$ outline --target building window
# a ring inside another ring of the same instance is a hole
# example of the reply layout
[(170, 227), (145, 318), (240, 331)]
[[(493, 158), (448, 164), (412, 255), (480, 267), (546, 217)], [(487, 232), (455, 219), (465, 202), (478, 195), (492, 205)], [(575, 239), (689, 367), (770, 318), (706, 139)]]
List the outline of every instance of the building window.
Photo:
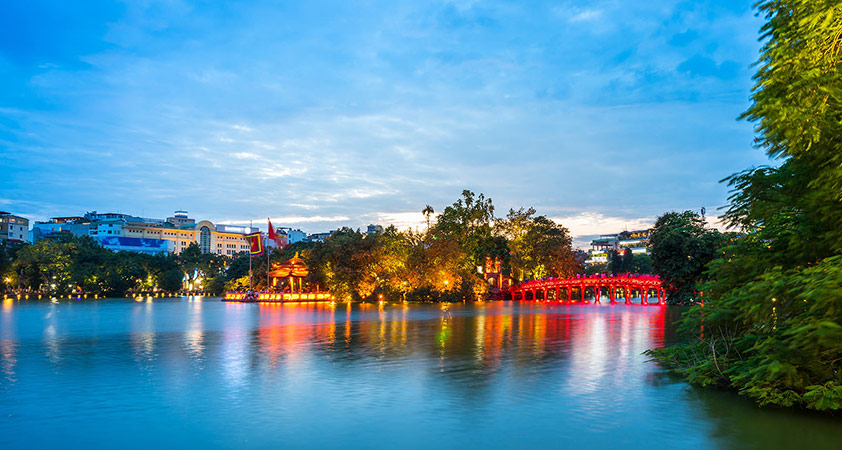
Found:
[(200, 231), (200, 248), (203, 253), (210, 253), (211, 249), (210, 250), (211, 242), (211, 235), (209, 227), (203, 226)]

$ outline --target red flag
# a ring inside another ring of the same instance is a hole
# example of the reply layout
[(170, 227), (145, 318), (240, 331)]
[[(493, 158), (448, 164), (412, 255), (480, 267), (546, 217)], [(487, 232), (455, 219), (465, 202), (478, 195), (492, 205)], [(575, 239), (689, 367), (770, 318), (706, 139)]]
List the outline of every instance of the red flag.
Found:
[(283, 238), (276, 233), (274, 228), (271, 223), (271, 220), (267, 218), (268, 222), (268, 238), (275, 242), (279, 248), (284, 248)]
[(250, 242), (250, 252), (251, 256), (259, 256), (263, 254), (263, 249), (262, 234), (259, 232), (256, 233), (248, 234), (244, 237)]

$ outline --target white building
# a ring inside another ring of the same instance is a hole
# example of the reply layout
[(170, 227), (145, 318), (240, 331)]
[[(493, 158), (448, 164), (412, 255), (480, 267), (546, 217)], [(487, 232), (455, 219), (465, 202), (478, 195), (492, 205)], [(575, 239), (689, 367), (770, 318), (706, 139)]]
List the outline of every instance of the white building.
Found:
[(14, 242), (29, 242), (29, 219), (9, 213), (10, 212), (0, 211), (0, 240)]

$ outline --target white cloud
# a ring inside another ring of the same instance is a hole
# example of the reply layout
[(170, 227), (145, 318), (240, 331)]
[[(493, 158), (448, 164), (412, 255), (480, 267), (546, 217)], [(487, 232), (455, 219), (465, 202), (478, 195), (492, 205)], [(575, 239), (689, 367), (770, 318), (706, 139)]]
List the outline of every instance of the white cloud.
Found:
[(646, 229), (652, 227), (655, 221), (654, 217), (631, 218), (611, 216), (599, 213), (589, 212), (584, 212), (575, 215), (569, 216), (552, 217), (553, 220), (569, 229), (572, 235), (585, 235), (610, 234), (628, 230)]
[(584, 22), (595, 21), (601, 18), (603, 14), (603, 11), (599, 9), (586, 9), (574, 13), (568, 20), (570, 22)]
[(706, 218), (707, 226), (714, 228), (722, 232), (734, 231), (738, 231), (738, 228), (734, 227), (729, 227), (720, 217), (716, 216), (707, 216)]
[(618, 233), (622, 231), (627, 231), (650, 228), (654, 225), (655, 219), (654, 217), (633, 218), (610, 216), (604, 214), (591, 212), (586, 212), (568, 216), (552, 217), (551, 219), (567, 228), (574, 240), (574, 247), (585, 249), (589, 247), (591, 238), (596, 235)]
[(254, 153), (246, 152), (239, 152), (232, 154), (232, 156), (238, 159), (248, 159), (257, 160), (262, 159), (261, 156)]
[[(375, 223), (386, 226), (393, 225), (400, 230), (405, 230), (409, 229), (416, 230), (422, 230), (426, 228), (426, 219), (421, 212), (379, 212), (374, 215), (375, 219)], [(434, 216), (430, 218), (434, 221)]]
[[(313, 216), (283, 216), (269, 217), (274, 226), (282, 226), (292, 224), (314, 224), (328, 222), (338, 222), (349, 221), (351, 217), (345, 216), (327, 216), (315, 215)], [(215, 223), (230, 225), (242, 225), (251, 222), (258, 226), (262, 227), (266, 220), (265, 216), (260, 218), (242, 219), (227, 219), (219, 220)]]

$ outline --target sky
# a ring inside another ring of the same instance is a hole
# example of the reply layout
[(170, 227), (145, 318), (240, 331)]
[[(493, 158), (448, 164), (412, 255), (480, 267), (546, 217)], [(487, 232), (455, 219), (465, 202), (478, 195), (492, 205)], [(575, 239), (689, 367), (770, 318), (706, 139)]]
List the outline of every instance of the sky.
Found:
[(568, 227), (581, 245), (592, 235), (648, 227), (664, 211), (707, 208), (709, 217), (727, 203), (728, 189), (718, 180), (744, 168), (769, 163), (762, 151), (752, 147), (753, 125), (737, 118), (749, 106), (753, 69), (759, 51), (758, 32), (763, 20), (750, 8), (754, 0), (439, 1), (385, 1), (239, 2), (135, 0), (125, 1), (30, 1), (5, 3), (0, 28), (0, 209), (38, 220), (96, 210), (162, 218), (181, 208), (198, 220), (263, 226), (270, 216), (275, 226), (293, 226), (312, 232), (377, 223), (417, 228), (425, 221), (420, 211), (429, 203), (438, 213), (468, 189), (492, 198), (499, 217), (511, 208), (530, 207)]

